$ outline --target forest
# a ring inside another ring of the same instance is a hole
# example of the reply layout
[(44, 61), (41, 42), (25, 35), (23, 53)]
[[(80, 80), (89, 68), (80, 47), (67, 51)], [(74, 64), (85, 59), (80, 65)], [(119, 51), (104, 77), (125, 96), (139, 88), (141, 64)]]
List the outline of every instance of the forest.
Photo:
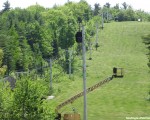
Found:
[[(72, 54), (71, 67), (72, 65), (72, 72), (76, 71), (76, 65), (78, 62), (78, 58), (75, 56), (80, 56), (82, 52), (81, 49), (81, 44), (77, 44), (75, 36), (76, 32), (80, 30), (81, 26), (80, 22), (85, 25), (86, 33), (86, 47), (88, 51), (89, 43), (95, 41), (91, 38), (96, 35), (96, 24), (98, 24), (100, 30), (102, 26), (102, 21), (108, 24), (114, 22), (136, 21), (140, 20), (140, 22), (150, 22), (150, 14), (144, 11), (140, 10), (133, 10), (133, 8), (125, 2), (120, 6), (117, 4), (113, 7), (109, 2), (102, 6), (96, 2), (93, 9), (85, 0), (81, 0), (80, 2), (69, 2), (62, 6), (53, 5), (53, 8), (45, 8), (37, 4), (30, 6), (26, 9), (18, 8), (11, 8), (11, 5), (8, 0), (4, 3), (3, 8), (0, 12), (0, 79), (3, 79), (9, 76), (15, 76), (18, 80), (15, 88), (8, 89), (8, 84), (3, 85), (1, 81), (0, 98), (0, 119), (5, 120), (41, 120), (54, 119), (55, 114), (52, 106), (48, 106), (48, 103), (43, 100), (47, 95), (51, 95), (53, 91), (51, 89), (49, 92), (49, 85), (45, 86), (45, 82), (40, 79), (45, 79), (45, 81), (49, 81), (49, 76), (45, 77), (50, 71), (45, 69), (49, 68), (49, 60), (56, 61), (56, 62), (53, 74), (57, 74), (53, 77), (57, 77), (58, 73), (62, 71), (66, 74), (69, 74), (68, 70), (69, 64), (69, 60), (70, 50), (75, 50)], [(149, 63), (146, 64), (150, 67), (150, 34), (143, 36), (143, 41), (146, 45), (149, 51), (147, 55), (149, 59)], [(96, 44), (95, 47), (99, 47)]]
[(144, 21), (150, 21), (150, 16), (149, 14), (139, 10), (135, 11), (126, 3), (122, 4), (123, 8), (120, 8), (118, 4), (112, 8), (108, 2), (102, 7), (96, 3), (94, 9), (90, 7), (86, 1), (82, 1), (78, 3), (71, 2), (67, 3), (63, 6), (55, 6), (51, 9), (47, 9), (37, 4), (29, 7), (27, 9), (23, 9), (19, 8), (11, 9), (9, 2), (4, 3), (4, 8), (5, 9), (1, 10), (0, 23), (0, 46), (3, 52), (2, 57), (3, 57), (2, 61), (2, 65), (7, 65), (6, 74), (8, 75), (14, 71), (26, 71), (34, 68), (41, 65), (46, 59), (53, 58), (57, 58), (61, 57), (64, 51), (70, 48), (79, 46), (75, 42), (75, 34), (79, 27), (78, 18), (81, 18), (86, 25), (87, 29), (86, 36), (88, 41), (90, 36), (94, 36), (95, 32), (94, 25), (97, 20), (100, 24), (101, 19), (100, 14), (104, 14), (104, 21), (107, 22), (112, 20), (123, 21), (136, 21), (140, 19)]

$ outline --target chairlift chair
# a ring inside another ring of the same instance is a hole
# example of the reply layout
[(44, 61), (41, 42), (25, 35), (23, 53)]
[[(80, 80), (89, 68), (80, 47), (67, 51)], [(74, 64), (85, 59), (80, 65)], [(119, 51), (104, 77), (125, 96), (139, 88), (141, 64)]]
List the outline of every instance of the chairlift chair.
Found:
[(113, 70), (113, 77), (117, 78), (122, 77), (124, 76), (123, 72), (123, 68), (118, 68), (114, 67)]

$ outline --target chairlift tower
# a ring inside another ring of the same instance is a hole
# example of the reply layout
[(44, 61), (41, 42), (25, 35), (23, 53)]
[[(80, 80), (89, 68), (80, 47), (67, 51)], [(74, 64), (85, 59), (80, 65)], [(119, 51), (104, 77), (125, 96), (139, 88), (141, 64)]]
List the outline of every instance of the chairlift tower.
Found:
[(72, 64), (72, 51), (70, 49), (69, 54), (69, 79), (71, 79), (72, 69), (71, 62)]
[(108, 9), (107, 10), (107, 24), (109, 22), (109, 18)]
[(104, 16), (102, 11), (102, 31), (104, 27)]
[(96, 24), (96, 45), (95, 46), (97, 51), (98, 46), (99, 48), (98, 41), (98, 21)]
[(84, 103), (84, 111), (83, 120), (87, 120), (87, 100), (86, 93), (87, 95), (86, 88), (86, 55), (85, 40), (85, 29), (83, 23), (82, 26), (82, 31), (80, 31), (80, 25), (82, 22), (81, 18), (78, 18), (79, 24), (79, 31), (77, 32), (75, 36), (76, 38), (76, 42), (78, 43), (82, 43), (82, 52), (83, 66), (83, 89)]
[(83, 63), (83, 90), (84, 94), (83, 92), (84, 96), (83, 94), (84, 98), (84, 120), (87, 120), (87, 100), (86, 93), (87, 95), (86, 90), (86, 54), (85, 41), (85, 29), (83, 24), (82, 27), (82, 49)]

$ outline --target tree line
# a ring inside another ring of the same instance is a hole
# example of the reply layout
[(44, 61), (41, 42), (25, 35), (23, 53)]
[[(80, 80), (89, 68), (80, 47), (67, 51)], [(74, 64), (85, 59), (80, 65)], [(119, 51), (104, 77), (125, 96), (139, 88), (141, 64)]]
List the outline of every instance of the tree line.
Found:
[(131, 5), (130, 5), (125, 2), (124, 1), (121, 5), (117, 3), (115, 6), (110, 6), (112, 5), (108, 2), (103, 6), (102, 7), (99, 3), (95, 3), (94, 8), (94, 15), (98, 15), (99, 14), (99, 10), (100, 11), (104, 12), (105, 17), (107, 15), (107, 11), (110, 17), (110, 19), (116, 20), (119, 21), (138, 21), (136, 20), (140, 19), (144, 21), (150, 21), (150, 17), (149, 13), (146, 13), (145, 11), (138, 9), (140, 10), (134, 10)]
[(124, 2), (123, 4), (123, 8), (120, 8), (118, 3), (113, 8), (108, 2), (102, 7), (96, 3), (94, 9), (85, 1), (81, 0), (79, 3), (69, 2), (62, 6), (58, 6), (56, 5), (52, 8), (47, 9), (37, 4), (24, 9), (19, 8), (11, 9), (9, 2), (7, 0), (4, 4), (4, 9), (0, 13), (0, 46), (4, 53), (3, 57), (2, 64), (7, 66), (7, 75), (12, 71), (18, 70), (19, 71), (24, 71), (40, 65), (43, 60), (52, 57), (59, 57), (61, 53), (60, 51), (73, 47), (77, 47), (77, 44), (75, 42), (75, 34), (77, 30), (78, 32), (79, 27), (78, 18), (80, 18), (86, 23), (87, 31), (87, 37), (95, 34), (95, 29), (93, 28), (96, 21), (101, 21), (100, 15), (103, 14), (106, 23), (109, 17), (109, 20), (128, 21), (134, 21), (141, 17), (142, 20), (149, 21), (150, 19), (150, 15), (145, 12), (140, 10), (134, 11), (131, 6), (130, 6)]

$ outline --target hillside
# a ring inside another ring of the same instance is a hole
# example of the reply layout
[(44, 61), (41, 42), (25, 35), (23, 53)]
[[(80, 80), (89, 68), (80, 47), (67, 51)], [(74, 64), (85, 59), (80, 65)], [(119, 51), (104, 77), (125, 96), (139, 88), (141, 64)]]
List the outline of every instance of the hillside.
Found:
[[(97, 64), (94, 68), (99, 65), (99, 70), (96, 71), (103, 71), (99, 73), (103, 73), (106, 76), (112, 73), (109, 73), (113, 67), (114, 66), (123, 67), (125, 70), (125, 77), (122, 79), (116, 79), (109, 84), (107, 85), (103, 88), (97, 93), (99, 96), (96, 95), (96, 92), (91, 95), (91, 97), (97, 96), (93, 99), (97, 101), (97, 108), (93, 108), (97, 111), (94, 111), (89, 118), (90, 120), (90, 117), (94, 120), (97, 120), (96, 116), (102, 116), (102, 120), (108, 119), (110, 120), (119, 119), (117, 120), (124, 119), (128, 116), (147, 116), (149, 115), (148, 110), (149, 112), (149, 103), (146, 102), (145, 99), (147, 95), (149, 82), (150, 78), (148, 71), (148, 67), (146, 66), (147, 60), (146, 56), (145, 55), (146, 53), (144, 45), (142, 42), (141, 37), (143, 34), (148, 33), (148, 24), (144, 23), (131, 22), (127, 23), (116, 23), (106, 24), (105, 29), (102, 34), (102, 38), (103, 38), (101, 43), (102, 45), (100, 51), (99, 56), (96, 61), (98, 65)], [(92, 100), (91, 99), (92, 107), (93, 105), (94, 101)], [(98, 110), (97, 109), (100, 108), (100, 110)]]
[[(88, 115), (88, 120), (123, 120), (127, 117), (133, 116), (138, 117), (146, 116), (147, 117), (149, 116), (150, 106), (149, 108), (150, 103), (146, 99), (148, 96), (149, 87), (150, 83), (149, 82), (150, 78), (149, 69), (147, 66), (147, 62), (148, 62), (146, 54), (146, 50), (145, 46), (142, 41), (141, 36), (149, 33), (150, 24), (146, 22), (116, 22), (105, 24), (104, 31), (100, 30), (99, 33), (99, 44), (100, 46), (97, 51), (93, 48), (92, 56), (92, 60), (88, 60), (89, 52), (87, 52), (87, 85), (88, 87), (112, 75), (112, 67), (120, 67), (124, 68), (125, 73), (124, 78), (116, 78), (109, 83), (87, 95)], [(70, 97), (83, 90), (82, 89), (82, 77), (79, 73), (77, 74), (81, 76), (74, 76), (74, 80), (67, 84), (67, 81), (56, 85), (55, 88), (61, 89), (61, 92), (57, 94), (55, 100), (49, 104), (55, 103), (57, 105)], [(83, 97), (74, 102), (74, 103), (63, 108), (60, 112), (65, 113), (71, 113), (73, 106), (82, 116), (83, 112)]]

